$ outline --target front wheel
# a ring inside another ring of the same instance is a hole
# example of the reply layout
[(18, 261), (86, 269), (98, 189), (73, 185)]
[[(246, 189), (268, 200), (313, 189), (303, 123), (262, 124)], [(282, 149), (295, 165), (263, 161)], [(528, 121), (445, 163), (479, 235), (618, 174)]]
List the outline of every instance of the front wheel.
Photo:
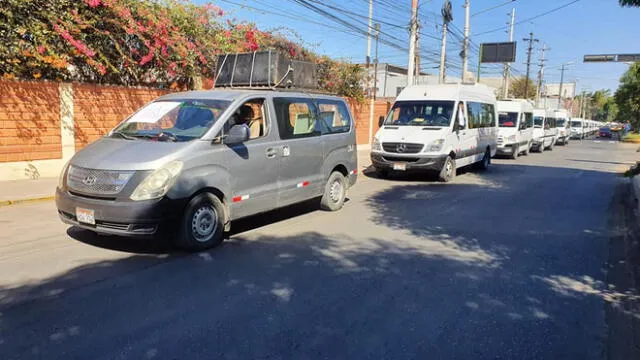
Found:
[(214, 247), (220, 244), (224, 239), (225, 212), (223, 203), (215, 196), (209, 193), (202, 193), (190, 200), (186, 207), (179, 230), (176, 242), (177, 246), (189, 251), (199, 251)]
[(524, 152), (523, 151), (523, 155), (528, 156), (530, 152), (531, 146), (532, 146), (531, 143), (528, 143)]
[(331, 174), (327, 183), (325, 187), (325, 190), (320, 203), (321, 209), (328, 211), (335, 211), (340, 210), (343, 206), (345, 201), (346, 195), (346, 181), (344, 175), (341, 173), (336, 171)]
[(455, 161), (451, 156), (447, 156), (447, 157), (440, 172), (438, 177), (440, 182), (450, 182), (456, 175), (456, 166)]
[(519, 146), (515, 144), (514, 144), (512, 148), (513, 149), (511, 154), (510, 157), (511, 159), (516, 160), (518, 158), (519, 154)]

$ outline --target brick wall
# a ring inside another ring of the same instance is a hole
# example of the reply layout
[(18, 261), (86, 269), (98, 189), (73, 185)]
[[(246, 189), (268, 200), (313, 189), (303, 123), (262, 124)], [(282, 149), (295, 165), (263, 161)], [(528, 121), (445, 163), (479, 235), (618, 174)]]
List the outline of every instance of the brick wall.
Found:
[(58, 83), (38, 82), (0, 81), (0, 162), (12, 162), (62, 158), (62, 152), (60, 122), (60, 97)]
[[(356, 140), (358, 145), (369, 144), (369, 122), (370, 104), (369, 100), (360, 103), (349, 101), (356, 126)], [(379, 128), (378, 123), (378, 118), (381, 116), (386, 116), (390, 108), (392, 103), (386, 100), (376, 100), (374, 105), (373, 128), (373, 136)]]
[(73, 86), (74, 99), (75, 143), (77, 151), (102, 136), (144, 104), (169, 92), (164, 90), (145, 88), (136, 88), (82, 84), (78, 84)]

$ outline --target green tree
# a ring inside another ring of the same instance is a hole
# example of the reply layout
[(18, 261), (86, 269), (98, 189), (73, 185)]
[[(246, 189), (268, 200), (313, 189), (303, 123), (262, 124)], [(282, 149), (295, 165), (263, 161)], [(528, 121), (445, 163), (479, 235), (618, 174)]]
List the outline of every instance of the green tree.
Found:
[(621, 84), (615, 94), (615, 103), (617, 104), (619, 112), (618, 119), (622, 121), (630, 121), (635, 129), (640, 128), (640, 62), (636, 62), (630, 66), (630, 67), (620, 79)]
[(537, 91), (536, 87), (534, 83), (530, 78), (527, 84), (526, 77), (521, 77), (512, 81), (509, 88), (509, 98), (516, 98), (525, 99), (525, 90), (528, 85), (527, 99), (534, 99)]

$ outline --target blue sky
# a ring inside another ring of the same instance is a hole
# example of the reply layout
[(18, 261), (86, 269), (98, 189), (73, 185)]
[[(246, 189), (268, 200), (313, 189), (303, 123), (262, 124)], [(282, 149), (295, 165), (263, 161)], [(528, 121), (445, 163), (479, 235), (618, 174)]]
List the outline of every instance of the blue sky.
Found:
[[(516, 8), (516, 22), (523, 22), (515, 26), (514, 40), (518, 41), (517, 62), (513, 64), (515, 76), (524, 74), (526, 69), (526, 43), (521, 40), (531, 32), (541, 41), (536, 44), (533, 57), (536, 65), (543, 42), (550, 49), (546, 54), (548, 67), (545, 71), (545, 81), (549, 83), (560, 82), (560, 64), (573, 61), (565, 73), (565, 81), (577, 81), (578, 90), (617, 89), (619, 78), (628, 66), (620, 63), (582, 63), (583, 54), (616, 53), (640, 53), (640, 20), (640, 9), (619, 7), (617, 0), (580, 0), (562, 9), (529, 21), (524, 21), (553, 9), (572, 2), (571, 0), (516, 0), (510, 3), (471, 17), (471, 38), (475, 50), (477, 43), (507, 41), (506, 29), (483, 34), (482, 33), (506, 26), (512, 8)], [(214, 0), (213, 2), (224, 9), (228, 15), (241, 21), (255, 22), (261, 29), (277, 29), (291, 37), (297, 38), (319, 53), (356, 62), (363, 62), (366, 54), (367, 41), (365, 36), (321, 16), (291, 0)], [(409, 22), (411, 0), (374, 0), (374, 20), (381, 23), (382, 38), (401, 47), (407, 48), (409, 34), (406, 28)], [(424, 71), (436, 73), (440, 47), (440, 10), (443, 0), (419, 0), (419, 16), (422, 34), (420, 44), (423, 53), (422, 66)], [(307, 0), (316, 6), (333, 14), (339, 15), (359, 29), (366, 31), (366, 16), (368, 12), (368, 0)], [(460, 76), (460, 40), (450, 34), (447, 59), (449, 76)], [(380, 61), (407, 66), (407, 52), (380, 43), (379, 54)], [(453, 32), (461, 32), (464, 26), (464, 0), (452, 0), (454, 21)], [(471, 0), (471, 14), (509, 2), (506, 0)], [(501, 65), (483, 66), (482, 76), (499, 76)], [(473, 50), (469, 68), (477, 69), (477, 51)], [(531, 76), (536, 77), (538, 67), (532, 66)], [(193, 0), (200, 3), (205, 0)]]

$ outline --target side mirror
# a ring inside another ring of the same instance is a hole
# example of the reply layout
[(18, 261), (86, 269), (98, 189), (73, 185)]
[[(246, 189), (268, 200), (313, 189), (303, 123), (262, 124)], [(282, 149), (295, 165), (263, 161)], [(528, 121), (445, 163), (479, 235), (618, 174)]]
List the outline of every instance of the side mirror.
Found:
[(379, 127), (382, 127), (384, 123), (385, 119), (385, 117), (384, 116), (380, 116), (378, 120), (378, 123)]
[(239, 125), (235, 125), (230, 128), (229, 132), (224, 139), (224, 143), (230, 145), (242, 143), (250, 139), (250, 132), (248, 126)]

